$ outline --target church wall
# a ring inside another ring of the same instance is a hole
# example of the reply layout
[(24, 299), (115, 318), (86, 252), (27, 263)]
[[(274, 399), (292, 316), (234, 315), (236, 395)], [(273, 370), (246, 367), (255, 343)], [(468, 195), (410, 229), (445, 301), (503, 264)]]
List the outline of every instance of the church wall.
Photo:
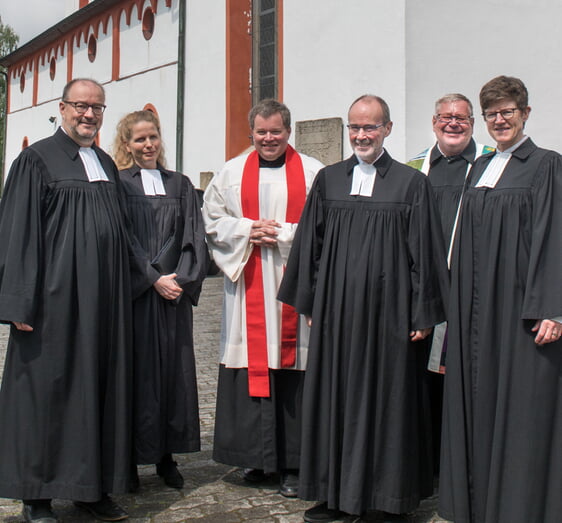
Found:
[(138, 13), (137, 6), (133, 7), (129, 25), (126, 24), (125, 13), (120, 16), (120, 46), (121, 50), (120, 59), (120, 76), (125, 77), (152, 68), (168, 64), (177, 60), (178, 16), (178, 6), (175, 2), (172, 9), (166, 8), (161, 0), (155, 18), (154, 31), (152, 37), (147, 41), (143, 35), (142, 26), (142, 17), (146, 8), (150, 6), (151, 2), (147, 0)]
[[(376, 94), (385, 99), (390, 106), (391, 116), (395, 123), (392, 133), (385, 143), (390, 153), (397, 158), (403, 157), (406, 132), (404, 125), (405, 95), (404, 87), (405, 67), (404, 0), (355, 0), (344, 4), (339, 0), (317, 0), (306, 2), (295, 0), (284, 0), (284, 100), (292, 111), (293, 121), (335, 117), (341, 117), (346, 124), (349, 105), (359, 96), (366, 93)], [(344, 135), (344, 156), (351, 154), (346, 131)]]
[[(48, 136), (54, 133), (57, 128), (60, 124), (60, 119), (58, 105), (58, 101), (52, 101), (33, 108), (33, 110), (25, 110), (12, 113), (9, 117), (9, 131), (6, 137), (6, 153), (5, 174), (7, 175), (11, 164), (16, 157), (21, 151), (24, 138), (27, 137), (30, 144)], [(48, 119), (53, 118), (53, 123)]]
[(430, 123), (435, 100), (448, 92), (461, 92), (471, 99), (476, 117), (475, 136), (478, 141), (490, 143), (478, 100), (479, 92), (484, 83), (501, 74), (522, 78), (529, 91), (529, 101), (532, 111), (526, 127), (528, 133), (539, 145), (562, 151), (562, 110), (560, 86), (562, 82), (562, 33), (559, 28), (559, 22), (562, 17), (562, 3), (556, 0), (474, 0), (469, 3), (463, 0), (434, 0), (427, 2), (408, 0), (406, 12), (407, 58), (407, 125), (408, 129), (407, 152), (410, 157), (435, 142)]
[[(33, 71), (31, 67), (27, 65), (23, 67), (18, 67), (14, 76), (10, 76), (9, 80), (10, 88), (10, 106), (12, 111), (18, 111), (31, 106), (33, 99)], [(24, 91), (20, 89), (22, 75), (24, 78)]]
[(116, 125), (122, 117), (130, 112), (143, 109), (147, 104), (151, 104), (157, 112), (161, 121), (162, 133), (169, 168), (174, 169), (176, 153), (176, 102), (177, 67), (175, 64), (170, 66), (151, 70), (111, 84), (107, 86), (107, 108), (104, 115), (104, 122), (100, 136), (100, 143), (108, 152), (114, 140)]
[[(105, 87), (108, 107), (100, 134), (100, 145), (107, 150), (111, 146), (115, 133), (115, 124), (127, 112), (144, 108), (148, 104), (152, 104), (161, 118), (169, 165), (172, 169), (175, 165), (176, 147), (178, 0), (134, 0), (117, 6), (91, 23), (77, 27), (43, 50), (27, 57), (22, 65), (13, 67), (10, 76), (10, 102), (6, 144), (5, 173), (21, 150), (23, 139), (27, 136), (30, 144), (53, 133), (60, 124), (58, 103), (64, 86), (70, 77), (89, 77), (101, 82)], [(155, 13), (155, 28), (151, 40), (146, 40), (142, 33), (142, 16), (139, 22), (137, 7), (141, 3), (141, 16), (147, 6), (152, 6)], [(113, 32), (113, 16), (122, 23), (119, 47), (114, 47)], [(96, 56), (93, 62), (88, 57), (88, 41), (92, 33), (96, 38)], [(20, 73), (25, 67), (25, 90), (20, 92)], [(51, 80), (51, 57), (55, 57), (55, 76)], [(130, 13), (130, 29), (126, 23), (126, 13)], [(68, 42), (72, 42), (71, 53), (67, 51)]]
[[(44, 60), (39, 60), (38, 73), (38, 98), (37, 103), (40, 104), (59, 98), (67, 81), (68, 61), (68, 52), (66, 44), (61, 51), (60, 49), (52, 50), (44, 56)], [(51, 80), (51, 61), (55, 63), (54, 72), (54, 76)]]
[(85, 39), (82, 35), (77, 41), (74, 41), (73, 50), (73, 77), (88, 77), (96, 79), (100, 83), (105, 84), (111, 81), (112, 77), (112, 22), (109, 20), (106, 33), (103, 29), (104, 25), (100, 22), (97, 26), (97, 50), (95, 58), (92, 62), (89, 58), (88, 44), (92, 35), (95, 39), (95, 28), (90, 28)]
[[(382, 96), (389, 104), (395, 127), (385, 143), (394, 158), (405, 161), (434, 142), (431, 124), (434, 102), (442, 94), (459, 91), (469, 96), (475, 105), (475, 138), (489, 144), (490, 139), (480, 113), (478, 94), (483, 83), (500, 74), (519, 76), (527, 85), (533, 110), (527, 126), (528, 133), (544, 146), (562, 151), (562, 138), (557, 123), (562, 115), (559, 87), (562, 83), (562, 35), (557, 26), (562, 14), (562, 4), (554, 0), (477, 0), (468, 6), (464, 0), (436, 0), (429, 2), (414, 0), (359, 0), (343, 4), (337, 0), (312, 0), (305, 3), (298, 0), (283, 0), (284, 20), (284, 100), (293, 112), (293, 121), (340, 116), (345, 120), (349, 103), (359, 95), (368, 91)], [(351, 152), (344, 132), (344, 157)]]
[[(394, 128), (385, 145), (397, 160), (406, 160), (434, 142), (431, 119), (435, 99), (448, 92), (459, 91), (469, 96), (475, 105), (475, 114), (479, 116), (478, 92), (483, 83), (499, 74), (518, 75), (528, 85), (533, 110), (526, 130), (539, 144), (562, 151), (558, 122), (562, 113), (559, 91), (562, 74), (562, 34), (556, 25), (562, 14), (562, 4), (554, 0), (473, 0), (468, 8), (464, 0), (356, 0), (344, 3), (339, 0), (282, 0), (282, 95), (296, 121), (339, 116), (345, 121), (350, 102), (367, 91), (384, 97), (390, 105)], [(175, 164), (178, 13), (179, 0), (173, 0), (171, 10), (163, 0), (157, 0), (154, 35), (145, 41), (136, 5), (131, 7), (130, 20), (123, 13), (119, 16), (120, 34), (119, 70), (114, 70), (112, 17), (97, 25), (97, 58), (92, 64), (87, 57), (87, 38), (94, 28), (85, 28), (79, 40), (73, 36), (72, 76), (91, 76), (105, 83), (109, 103), (100, 144), (107, 148), (113, 139), (115, 123), (126, 112), (153, 104), (161, 117), (170, 166)], [(220, 170), (225, 160), (226, 93), (229, 86), (226, 71), (227, 0), (186, 0), (185, 38), (186, 42), (183, 161), (185, 170), (197, 186), (200, 172)], [(30, 143), (53, 132), (52, 116), (58, 117), (57, 99), (68, 76), (69, 52), (59, 41), (55, 49), (15, 66), (9, 77), (10, 91), (6, 161), (7, 167), (20, 151), (23, 137), (28, 135)], [(475, 133), (477, 140), (490, 143), (482, 118), (477, 117)], [(50, 80), (50, 57), (56, 60), (56, 77)], [(137, 0), (142, 15), (150, 0)], [(25, 92), (20, 91), (20, 73), (25, 72)], [(351, 153), (344, 131), (344, 157)]]
[(222, 0), (215, 0), (211, 2), (204, 0), (187, 1), (186, 26), (186, 70), (184, 148), (184, 170), (197, 185), (199, 173), (210, 171), (217, 172), (225, 162), (225, 146), (226, 96), (225, 92), (227, 81), (225, 72), (226, 66), (225, 44), (226, 24), (226, 2)]
[[(349, 104), (358, 96), (367, 92), (379, 94), (389, 102), (393, 119), (404, 121), (405, 95), (404, 0), (359, 0), (346, 4), (343, 10), (341, 0), (283, 0), (283, 17), (282, 84), (283, 100), (290, 107), (293, 121), (340, 116), (345, 122)], [(225, 2), (212, 2), (194, 1), (187, 4), (186, 34), (187, 38), (186, 104), (185, 127), (184, 163), (188, 172), (219, 171), (226, 159), (221, 150), (226, 139), (224, 132), (225, 112), (224, 99), (227, 80), (225, 76)], [(397, 125), (387, 143), (394, 156), (404, 156), (406, 129)], [(351, 154), (349, 144), (344, 139), (345, 155)], [(290, 137), (293, 145), (296, 136)]]

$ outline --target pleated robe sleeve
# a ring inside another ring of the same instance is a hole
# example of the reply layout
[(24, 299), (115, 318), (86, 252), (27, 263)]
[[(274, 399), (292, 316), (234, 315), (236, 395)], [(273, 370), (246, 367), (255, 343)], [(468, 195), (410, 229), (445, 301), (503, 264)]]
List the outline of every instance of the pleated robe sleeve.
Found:
[(545, 155), (540, 165), (531, 187), (532, 195), (532, 226), (529, 265), (525, 287), (523, 307), (521, 318), (533, 320), (551, 319), (562, 315), (562, 159), (559, 154), (551, 151)]
[(236, 282), (240, 277), (250, 256), (253, 247), (249, 240), (253, 221), (243, 217), (240, 205), (240, 196), (235, 194), (222, 183), (225, 177), (225, 173), (219, 173), (217, 179), (212, 181), (206, 190), (204, 195), (203, 214), (208, 243), (213, 258), (216, 264), (231, 281)]
[(278, 294), (278, 300), (293, 306), (299, 314), (311, 316), (314, 301), (314, 297), (323, 241), (324, 227), (323, 193), (322, 188), (326, 169), (322, 169), (316, 178), (309, 193), (297, 228), (281, 285)]
[(203, 281), (207, 273), (209, 262), (209, 257), (202, 216), (196, 192), (188, 178), (182, 175), (182, 210), (184, 221), (181, 254), (175, 271), (177, 275), (176, 280), (184, 292), (182, 298), (188, 297), (193, 305), (197, 305)]
[(42, 209), (47, 195), (47, 187), (41, 174), (46, 168), (40, 158), (30, 150), (24, 150), (13, 163), (8, 176), (3, 196), (0, 203), (0, 322), (5, 323), (17, 321), (33, 326), (42, 279), (43, 231)]
[(413, 194), (408, 226), (408, 244), (411, 267), (410, 271), (412, 289), (410, 315), (411, 330), (418, 330), (432, 327), (445, 320), (445, 313), (449, 287), (449, 279), (446, 261), (446, 255), (439, 216), (431, 186), (427, 178), (416, 177), (416, 182), (412, 184)]

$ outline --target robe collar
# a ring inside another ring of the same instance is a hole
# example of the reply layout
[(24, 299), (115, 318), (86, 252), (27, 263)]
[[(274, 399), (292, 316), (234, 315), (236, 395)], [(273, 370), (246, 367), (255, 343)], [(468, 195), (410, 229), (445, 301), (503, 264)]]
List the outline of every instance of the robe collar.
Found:
[(275, 160), (271, 161), (269, 161), (259, 156), (259, 167), (270, 168), (278, 168), (283, 166), (286, 162), (286, 150), (284, 153)]
[(434, 162), (442, 158), (450, 162), (460, 158), (464, 159), (468, 163), (472, 164), (474, 161), (476, 153), (476, 144), (472, 137), (466, 148), (459, 154), (452, 157), (447, 157), (443, 154), (439, 148), (437, 142), (430, 152), (430, 163), (432, 166)]
[[(136, 164), (132, 164), (134, 165), (129, 168), (125, 169), (123, 169), (123, 171), (127, 171), (132, 177), (135, 177), (140, 176), (141, 172), (141, 167)], [(161, 174), (167, 177), (171, 176), (172, 171), (166, 170), (168, 169), (163, 168), (161, 164), (157, 163), (157, 165), (156, 169), (160, 171)]]
[[(79, 151), (81, 146), (74, 141), (60, 126), (55, 133), (54, 138), (57, 143), (70, 159), (75, 160), (79, 155)], [(99, 151), (102, 150), (94, 143), (91, 147), (96, 153), (97, 156), (100, 157)]]
[[(520, 146), (510, 154), (520, 160), (525, 160), (538, 148), (531, 139), (529, 136)], [(492, 157), (496, 153), (490, 153)]]
[[(384, 148), (384, 152), (374, 164), (378, 176), (384, 177), (390, 168), (393, 161), (392, 158)], [(354, 154), (346, 160), (346, 171), (348, 176), (352, 176), (354, 167), (359, 163), (358, 158)]]

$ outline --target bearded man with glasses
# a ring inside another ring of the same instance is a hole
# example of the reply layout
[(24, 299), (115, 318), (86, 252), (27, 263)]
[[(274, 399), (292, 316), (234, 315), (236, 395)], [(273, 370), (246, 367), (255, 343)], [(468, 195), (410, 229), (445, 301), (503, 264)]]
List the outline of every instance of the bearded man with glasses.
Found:
[(122, 208), (122, 194), (117, 170), (111, 158), (93, 143), (103, 122), (105, 94), (102, 85), (90, 79), (75, 79), (65, 86), (59, 108), (63, 123), (54, 135), (34, 143), (22, 151), (11, 166), (0, 208), (0, 322), (12, 324), (0, 396), (0, 496), (24, 500), (23, 517), (28, 522), (52, 523), (59, 520), (51, 507), (51, 498), (70, 499), (100, 520), (116, 521), (127, 518), (127, 514), (107, 494), (128, 492), (132, 441), (131, 429), (132, 341), (130, 259), (143, 258), (142, 251), (133, 252)]

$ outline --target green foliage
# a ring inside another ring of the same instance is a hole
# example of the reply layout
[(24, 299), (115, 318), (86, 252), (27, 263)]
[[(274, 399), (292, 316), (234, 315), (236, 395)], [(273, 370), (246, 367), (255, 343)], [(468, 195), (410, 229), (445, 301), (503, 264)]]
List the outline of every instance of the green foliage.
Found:
[[(6, 119), (6, 108), (7, 82), (6, 71), (4, 67), (0, 67), (0, 194), (1, 196), (4, 176), (4, 159), (5, 141)], [(3, 24), (0, 16), (0, 57), (4, 57), (16, 49), (19, 41), (19, 37), (9, 25)]]
[(15, 50), (19, 41), (19, 37), (9, 25), (3, 24), (2, 20), (0, 15), (0, 57), (5, 56)]

